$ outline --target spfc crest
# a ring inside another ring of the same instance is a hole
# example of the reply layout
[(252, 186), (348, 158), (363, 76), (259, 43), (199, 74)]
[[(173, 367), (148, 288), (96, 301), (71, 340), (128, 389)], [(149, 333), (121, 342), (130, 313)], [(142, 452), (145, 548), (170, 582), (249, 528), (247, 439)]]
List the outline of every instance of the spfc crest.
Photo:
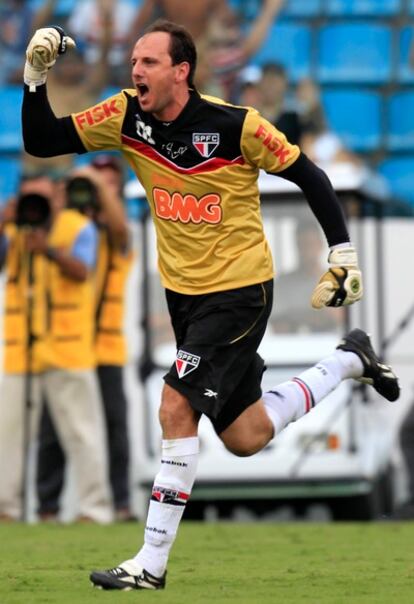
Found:
[(180, 349), (177, 353), (176, 359), (175, 363), (179, 379), (183, 377), (198, 367), (201, 359), (200, 357), (186, 352)]
[(193, 133), (192, 137), (192, 141), (193, 145), (197, 150), (201, 156), (206, 158), (210, 157), (215, 150), (218, 146), (220, 142), (220, 133)]

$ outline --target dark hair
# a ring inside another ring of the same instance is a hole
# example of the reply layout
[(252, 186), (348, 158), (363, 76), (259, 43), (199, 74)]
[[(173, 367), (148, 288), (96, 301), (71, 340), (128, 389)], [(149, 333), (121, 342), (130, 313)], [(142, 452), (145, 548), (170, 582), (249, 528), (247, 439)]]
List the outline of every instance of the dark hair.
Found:
[(195, 45), (192, 37), (188, 31), (182, 26), (164, 19), (158, 19), (150, 26), (145, 31), (143, 35), (156, 32), (164, 32), (170, 34), (170, 40), (169, 53), (171, 57), (173, 66), (184, 62), (188, 62), (190, 66), (189, 74), (187, 79), (189, 86), (193, 88), (194, 84), (193, 80), (197, 62), (197, 54)]
[(280, 63), (272, 62), (268, 62), (262, 65), (262, 74), (269, 74), (278, 76), (286, 79), (287, 77), (287, 72), (285, 66)]

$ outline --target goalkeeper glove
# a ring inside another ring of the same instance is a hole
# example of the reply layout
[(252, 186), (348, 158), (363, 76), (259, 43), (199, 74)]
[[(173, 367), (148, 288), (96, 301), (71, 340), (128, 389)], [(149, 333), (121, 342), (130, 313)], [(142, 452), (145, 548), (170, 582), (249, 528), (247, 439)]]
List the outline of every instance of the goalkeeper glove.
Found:
[(311, 302), (313, 308), (320, 309), (326, 306), (337, 307), (345, 305), (349, 305), (361, 299), (363, 292), (361, 272), (358, 267), (357, 254), (354, 247), (350, 246), (336, 248), (331, 250), (328, 257), (329, 269), (320, 279), (312, 295)]
[(40, 86), (46, 82), (47, 74), (48, 69), (53, 66), (56, 61), (58, 55), (65, 53), (67, 49), (75, 48), (75, 42), (70, 37), (66, 35), (63, 29), (57, 26), (52, 26), (36, 30), (26, 50), (26, 61), (24, 71), (24, 82), (30, 87), (30, 92), (35, 92), (36, 86)]

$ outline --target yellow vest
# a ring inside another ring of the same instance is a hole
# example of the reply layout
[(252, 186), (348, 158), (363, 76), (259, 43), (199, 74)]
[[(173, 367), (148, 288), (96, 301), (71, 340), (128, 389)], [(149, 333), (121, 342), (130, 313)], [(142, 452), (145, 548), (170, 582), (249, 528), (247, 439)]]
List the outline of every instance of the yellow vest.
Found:
[(100, 234), (95, 285), (96, 297), (96, 339), (95, 343), (96, 361), (98, 365), (125, 365), (127, 355), (124, 331), (125, 291), (126, 282), (133, 258), (133, 252), (122, 253), (110, 245), (106, 231), (101, 229)]
[[(87, 369), (95, 366), (94, 342), (94, 310), (93, 275), (88, 276), (86, 280), (82, 282), (76, 281), (65, 276), (54, 261), (49, 261), (49, 270), (47, 286), (48, 304), (48, 318), (49, 330), (46, 338), (45, 353), (45, 362), (48, 367), (72, 369)], [(57, 217), (51, 230), (48, 240), (49, 246), (69, 251), (72, 247), (80, 231), (88, 224), (89, 220), (75, 210), (65, 209)]]
[[(3, 324), (4, 348), (3, 368), (5, 373), (23, 373), (29, 370), (36, 373), (44, 369), (41, 350), (46, 329), (45, 287), (48, 261), (43, 255), (37, 254), (30, 255), (25, 249), (23, 230), (17, 229), (15, 225), (7, 225), (5, 232), (8, 242), (8, 248), (5, 263), (5, 270), (6, 280), (4, 298), (4, 320)], [(29, 316), (31, 320), (31, 333), (34, 338), (32, 342), (30, 360), (29, 356), (29, 340), (28, 336)], [(32, 267), (32, 278), (29, 279), (30, 263)]]

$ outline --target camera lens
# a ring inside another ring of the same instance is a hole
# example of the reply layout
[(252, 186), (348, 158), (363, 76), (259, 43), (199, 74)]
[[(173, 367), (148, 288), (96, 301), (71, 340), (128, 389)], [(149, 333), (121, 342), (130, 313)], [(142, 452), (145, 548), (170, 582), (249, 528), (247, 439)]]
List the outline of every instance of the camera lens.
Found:
[(95, 208), (98, 206), (96, 189), (93, 183), (86, 178), (80, 177), (76, 177), (68, 181), (66, 189), (67, 193), (67, 206), (81, 211), (89, 207)]

